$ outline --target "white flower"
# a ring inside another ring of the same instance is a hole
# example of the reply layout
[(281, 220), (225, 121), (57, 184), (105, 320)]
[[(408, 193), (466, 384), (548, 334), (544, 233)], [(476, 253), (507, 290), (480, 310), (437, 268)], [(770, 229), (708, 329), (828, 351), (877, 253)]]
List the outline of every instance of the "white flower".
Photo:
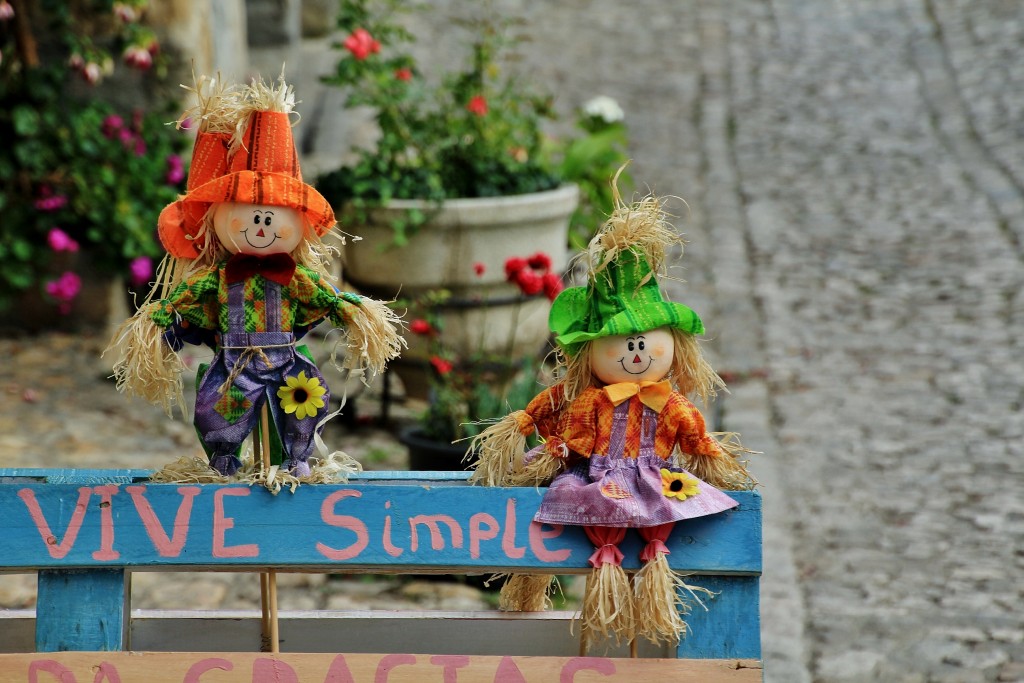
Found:
[(591, 99), (583, 105), (583, 112), (588, 116), (602, 120), (607, 123), (614, 123), (624, 120), (624, 113), (618, 103), (613, 98), (601, 95)]

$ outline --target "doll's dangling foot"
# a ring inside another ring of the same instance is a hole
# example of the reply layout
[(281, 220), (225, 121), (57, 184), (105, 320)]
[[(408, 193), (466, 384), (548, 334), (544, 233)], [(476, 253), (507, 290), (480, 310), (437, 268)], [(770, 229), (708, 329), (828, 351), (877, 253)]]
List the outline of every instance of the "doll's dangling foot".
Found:
[(307, 460), (301, 460), (289, 458), (282, 463), (282, 469), (297, 478), (309, 477), (311, 473), (311, 469)]
[(210, 467), (225, 476), (233, 476), (240, 469), (242, 464), (238, 457), (233, 454), (220, 454), (214, 453), (210, 458)]
[(625, 537), (626, 528), (598, 527), (584, 527), (584, 531), (597, 549), (588, 561), (594, 568), (587, 578), (581, 615), (581, 650), (585, 653), (598, 638), (614, 638), (616, 642), (632, 640), (635, 636), (636, 624), (634, 600), (628, 577), (621, 566), (623, 555), (617, 546)]
[(689, 609), (679, 595), (684, 583), (670, 567), (667, 560), (669, 551), (665, 544), (675, 523), (669, 523), (654, 527), (639, 528), (638, 532), (646, 544), (640, 555), (642, 567), (634, 578), (634, 588), (637, 613), (637, 634), (656, 644), (664, 641), (670, 643), (676, 642), (684, 636), (687, 628), (682, 616)]

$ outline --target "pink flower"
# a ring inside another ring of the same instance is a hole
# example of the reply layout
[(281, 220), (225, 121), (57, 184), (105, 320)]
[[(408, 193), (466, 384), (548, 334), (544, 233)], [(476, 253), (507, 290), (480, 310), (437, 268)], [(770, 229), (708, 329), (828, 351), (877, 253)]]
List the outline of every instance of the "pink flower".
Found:
[(150, 50), (139, 45), (130, 45), (124, 52), (122, 56), (123, 60), (128, 66), (144, 71), (152, 67), (153, 59)]
[(427, 336), (432, 335), (435, 331), (432, 325), (427, 321), (423, 319), (416, 319), (412, 321), (411, 320), (409, 328), (411, 332), (418, 335)]
[(129, 265), (130, 282), (133, 287), (141, 287), (149, 282), (153, 274), (153, 268), (152, 259), (147, 256), (140, 256), (133, 259)]
[(543, 275), (542, 280), (543, 290), (545, 295), (549, 301), (553, 301), (563, 290), (564, 286), (560, 277), (555, 273), (548, 272)]
[(66, 271), (56, 280), (48, 282), (45, 286), (46, 292), (58, 302), (58, 309), (61, 314), (67, 314), (71, 311), (70, 304), (78, 294), (81, 288), (81, 280), (78, 275), (70, 271)]
[(102, 76), (102, 70), (99, 64), (92, 62), (88, 62), (82, 69), (82, 74), (85, 79), (90, 85), (94, 85), (98, 83)]
[(45, 212), (54, 212), (64, 207), (68, 202), (67, 196), (61, 195), (54, 195), (52, 189), (48, 186), (44, 186), (40, 188), (40, 197), (34, 203), (35, 209)]
[(180, 156), (173, 154), (167, 157), (167, 172), (165, 177), (168, 185), (178, 185), (185, 177), (183, 163)]
[(79, 249), (79, 244), (65, 232), (58, 227), (54, 227), (49, 232), (47, 236), (47, 240), (50, 247), (53, 251), (58, 252), (66, 251), (71, 252), (77, 252)]
[(528, 265), (535, 270), (546, 271), (550, 269), (552, 264), (550, 256), (543, 252), (538, 252), (528, 258), (527, 261)]
[(102, 134), (109, 139), (113, 139), (118, 132), (122, 129), (124, 122), (122, 118), (114, 113), (104, 118), (102, 125)]
[(134, 152), (137, 157), (145, 156), (147, 148), (145, 143), (141, 136), (135, 140), (134, 148)]
[(483, 116), (487, 114), (488, 110), (488, 104), (485, 98), (481, 95), (474, 95), (469, 101), (466, 106), (466, 109), (473, 114), (477, 116)]
[(486, 271), (486, 266), (481, 262), (475, 262), (473, 265), (473, 271), (477, 277), (482, 277)]
[(7, 0), (0, 0), (0, 21), (6, 21), (14, 17), (15, 13), (13, 8)]
[(132, 6), (119, 2), (114, 4), (113, 11), (116, 17), (125, 24), (133, 23), (138, 19), (136, 11)]
[(521, 146), (510, 147), (508, 151), (511, 157), (518, 163), (524, 163), (528, 161), (529, 157), (527, 149)]
[(78, 71), (84, 68), (85, 64), (84, 58), (78, 53), (74, 53), (69, 57), (68, 64), (74, 70)]
[(527, 260), (520, 257), (511, 257), (505, 261), (504, 267), (507, 281), (513, 281), (517, 273), (527, 267)]
[(362, 28), (357, 28), (343, 43), (343, 47), (351, 53), (355, 59), (363, 61), (371, 54), (380, 52), (380, 43), (374, 39), (369, 32)]
[(453, 368), (453, 364), (449, 361), (438, 356), (432, 356), (429, 361), (438, 374), (444, 376), (451, 372)]
[(413, 76), (412, 71), (408, 68), (398, 68), (394, 74), (396, 79), (402, 81), (410, 81)]

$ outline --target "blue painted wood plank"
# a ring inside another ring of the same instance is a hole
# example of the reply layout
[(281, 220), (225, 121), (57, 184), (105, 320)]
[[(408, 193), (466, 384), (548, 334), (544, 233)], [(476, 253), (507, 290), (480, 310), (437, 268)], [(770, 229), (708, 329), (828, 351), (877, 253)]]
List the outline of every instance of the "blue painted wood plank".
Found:
[(112, 482), (127, 483), (146, 480), (151, 474), (152, 470), (138, 469), (105, 469), (99, 470), (89, 469), (49, 468), (2, 468), (0, 472), (0, 483), (11, 483), (15, 480), (25, 479), (43, 481), (51, 483), (87, 483)]
[[(20, 482), (0, 484), (0, 513), (10, 545), (0, 569), (95, 567), (253, 567), (359, 569), (385, 565), (398, 569), (416, 567), (436, 569), (513, 567), (555, 573), (587, 569), (592, 547), (579, 528), (530, 524), (544, 489), (475, 487), (410, 479), (402, 482), (301, 486), (295, 494), (284, 492), (274, 497), (263, 488), (238, 485), (114, 484), (41, 484)], [(684, 572), (757, 574), (761, 572), (761, 502), (758, 493), (734, 492), (739, 508), (716, 515), (678, 523), (668, 543), (672, 566)], [(637, 568), (641, 543), (633, 532), (623, 544), (626, 568)]]
[(36, 615), (36, 648), (37, 652), (125, 650), (128, 621), (127, 614), (128, 585), (126, 572), (121, 569), (91, 569), (87, 570), (44, 570), (39, 572)]
[(703, 659), (714, 658), (761, 659), (759, 609), (759, 585), (757, 576), (694, 576), (686, 582), (712, 591), (716, 594), (710, 598), (700, 591), (694, 591), (708, 609), (699, 606), (690, 595), (683, 591), (685, 599), (693, 608), (684, 618), (689, 628), (687, 636), (679, 643), (676, 657), (681, 658)]

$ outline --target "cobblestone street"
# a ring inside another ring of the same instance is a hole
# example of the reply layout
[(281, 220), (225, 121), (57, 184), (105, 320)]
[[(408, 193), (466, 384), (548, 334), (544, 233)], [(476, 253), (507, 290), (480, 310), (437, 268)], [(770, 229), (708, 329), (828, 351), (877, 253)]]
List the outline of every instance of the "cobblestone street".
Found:
[[(640, 187), (687, 200), (674, 208), (689, 244), (671, 296), (696, 308), (707, 324), (713, 363), (731, 383), (722, 407), (723, 428), (740, 432), (752, 450), (765, 501), (765, 572), (762, 584), (762, 634), (766, 681), (773, 683), (968, 683), (1024, 681), (1024, 224), (1024, 6), (1017, 0), (705, 0), (689, 3), (599, 0), (538, 3), (495, 2), (524, 14), (535, 48), (524, 59), (538, 80), (558, 87), (560, 108), (571, 108), (600, 93), (621, 102), (630, 131), (631, 172)], [(156, 410), (129, 411), (94, 361), (80, 378), (70, 378), (67, 364), (48, 369), (47, 355), (25, 340), (2, 341), (8, 360), (0, 378), (0, 465), (159, 466), (193, 438), (187, 423), (168, 424)], [(329, 168), (359, 130), (357, 123), (327, 125), (324, 111), (338, 105), (337, 94), (315, 88), (316, 73), (305, 73), (298, 97), (310, 106), (306, 168)], [(421, 48), (441, 44), (446, 24), (440, 11), (419, 28)], [(58, 336), (40, 348), (90, 356), (103, 342), (71, 342)], [(331, 64), (321, 42), (304, 45), (302, 64)], [(339, 445), (357, 456), (366, 445), (358, 432)], [(388, 463), (385, 441), (369, 447)]]

